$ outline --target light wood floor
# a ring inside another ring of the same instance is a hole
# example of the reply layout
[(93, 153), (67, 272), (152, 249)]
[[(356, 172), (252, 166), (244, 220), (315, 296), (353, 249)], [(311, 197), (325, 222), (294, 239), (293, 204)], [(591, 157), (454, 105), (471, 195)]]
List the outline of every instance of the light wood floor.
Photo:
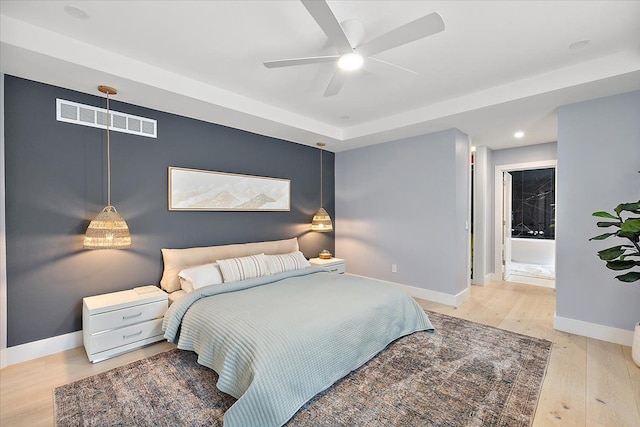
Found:
[[(555, 290), (547, 288), (503, 282), (494, 282), (484, 287), (472, 286), (470, 298), (459, 309), (419, 299), (420, 304), (426, 309), (528, 335), (551, 340), (553, 347), (533, 426), (577, 426), (640, 427), (640, 369), (632, 361), (630, 348), (552, 330), (552, 321), (555, 310)], [(174, 346), (167, 343), (160, 343), (96, 364), (90, 364), (82, 347), (4, 368), (0, 372), (0, 426), (53, 426), (53, 388), (164, 351)]]

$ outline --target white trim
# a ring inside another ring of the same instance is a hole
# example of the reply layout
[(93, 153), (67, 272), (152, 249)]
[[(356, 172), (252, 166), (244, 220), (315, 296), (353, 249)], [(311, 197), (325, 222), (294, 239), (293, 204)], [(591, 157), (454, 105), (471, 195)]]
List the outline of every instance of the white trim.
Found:
[(83, 346), (82, 330), (41, 340), (27, 343), (21, 345), (10, 347), (4, 350), (3, 358), (7, 366), (46, 356), (78, 347)]
[[(495, 165), (494, 186), (494, 252), (495, 256), (494, 273), (498, 280), (503, 280), (502, 273), (502, 213), (503, 195), (502, 186), (503, 178), (502, 176), (504, 171), (512, 171), (536, 169), (552, 167), (556, 168), (556, 177), (557, 175), (557, 160), (545, 160), (513, 164)], [(557, 188), (556, 190), (556, 201), (557, 199)], [(557, 178), (556, 180), (556, 188), (557, 186)]]
[(521, 276), (515, 274), (511, 274), (508, 278), (507, 282), (513, 282), (532, 285), (535, 286), (547, 287), (548, 288), (555, 289), (555, 279), (544, 279), (535, 277)]
[[(472, 237), (471, 232), (473, 219), (471, 213), (473, 200), (472, 199), (472, 167), (471, 160), (472, 146), (470, 138), (468, 135), (464, 134), (466, 142), (466, 160), (465, 160), (467, 168), (467, 184), (466, 186), (467, 190), (465, 219), (466, 241), (465, 247), (466, 259), (466, 289), (469, 296), (470, 294), (470, 288), (472, 280), (471, 276), (472, 274), (472, 266), (471, 251)], [(460, 305), (459, 302), (456, 307)]]
[[(28, 343), (1, 350), (0, 355), (3, 363), (8, 366), (79, 347), (83, 345), (83, 338), (82, 331), (75, 332)], [(470, 288), (467, 288), (455, 295), (377, 279), (366, 277), (367, 279), (375, 280), (403, 291), (414, 297), (447, 305), (458, 307), (465, 301), (470, 298)], [(365, 277), (360, 275), (350, 274), (359, 277)]]
[(484, 146), (480, 146), (475, 149), (474, 186), (473, 201), (474, 209), (473, 246), (474, 244), (473, 260), (473, 282), (477, 285), (483, 286), (487, 283), (486, 279), (487, 275), (488, 241), (489, 241), (488, 234), (490, 227), (490, 216), (488, 208), (489, 204), (487, 195), (488, 191), (489, 161), (488, 147)]
[(554, 329), (561, 331), (579, 335), (616, 344), (628, 346), (632, 346), (634, 332), (630, 330), (621, 329), (598, 324), (591, 323), (574, 319), (560, 317), (554, 314)]
[(457, 294), (449, 294), (402, 284), (373, 278), (349, 273), (346, 273), (353, 276), (361, 277), (377, 281), (394, 287), (414, 297), (451, 306), (458, 307), (465, 301), (470, 298), (470, 288), (468, 287)]

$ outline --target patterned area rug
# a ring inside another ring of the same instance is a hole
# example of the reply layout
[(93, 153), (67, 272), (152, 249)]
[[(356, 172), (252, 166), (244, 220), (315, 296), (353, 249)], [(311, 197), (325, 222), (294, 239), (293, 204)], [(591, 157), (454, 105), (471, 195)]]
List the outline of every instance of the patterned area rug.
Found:
[[(429, 316), (436, 329), (435, 333), (419, 332), (395, 341), (370, 361), (309, 401), (286, 423), (287, 427), (391, 426), (531, 426), (551, 347), (551, 342), (498, 329), (436, 313), (429, 312)], [(217, 373), (197, 364), (195, 353), (178, 350), (172, 350), (54, 389), (56, 420), (58, 426), (221, 426), (224, 413), (236, 400), (216, 389)]]

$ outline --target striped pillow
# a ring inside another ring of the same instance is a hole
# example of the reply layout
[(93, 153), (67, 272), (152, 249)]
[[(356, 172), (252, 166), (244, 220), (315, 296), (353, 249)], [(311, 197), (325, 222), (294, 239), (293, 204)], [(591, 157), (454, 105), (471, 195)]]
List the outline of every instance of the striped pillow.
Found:
[(270, 274), (274, 274), (293, 270), (297, 270), (309, 267), (311, 265), (300, 251), (296, 251), (287, 254), (273, 255), (265, 255), (269, 272)]
[(219, 266), (225, 283), (234, 282), (247, 279), (264, 276), (270, 274), (267, 265), (264, 253), (260, 254), (244, 257), (226, 259), (217, 261)]

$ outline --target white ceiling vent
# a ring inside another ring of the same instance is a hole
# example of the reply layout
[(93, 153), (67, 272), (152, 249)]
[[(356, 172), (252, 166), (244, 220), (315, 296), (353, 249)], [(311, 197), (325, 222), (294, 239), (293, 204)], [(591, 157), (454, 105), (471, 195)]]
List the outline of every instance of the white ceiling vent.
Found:
[[(99, 128), (106, 130), (107, 110), (93, 106), (81, 104), (61, 99), (56, 99), (56, 117), (58, 121)], [(157, 120), (146, 118), (110, 110), (111, 121), (110, 130), (120, 132), (153, 138), (157, 138)]]

